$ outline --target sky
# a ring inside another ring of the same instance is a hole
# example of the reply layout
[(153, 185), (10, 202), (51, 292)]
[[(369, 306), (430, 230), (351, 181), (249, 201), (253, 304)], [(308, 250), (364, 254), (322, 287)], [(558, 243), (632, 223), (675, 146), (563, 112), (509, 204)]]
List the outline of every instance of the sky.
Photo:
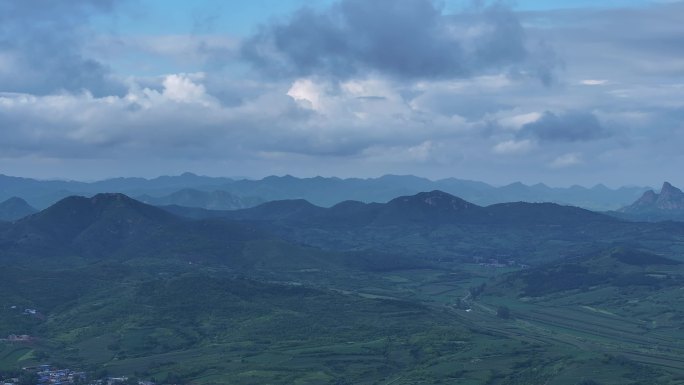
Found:
[(188, 171), (203, 175), (259, 178), (270, 175), (372, 177), (388, 174), (412, 174), (435, 179), (453, 177), (501, 185), (517, 181), (558, 186), (606, 184), (615, 187), (623, 185), (659, 186), (665, 180), (684, 186), (684, 17), (684, 0), (561, 0), (557, 1), (415, 0), (0, 0), (0, 174), (47, 179), (95, 180), (119, 176), (175, 175)]

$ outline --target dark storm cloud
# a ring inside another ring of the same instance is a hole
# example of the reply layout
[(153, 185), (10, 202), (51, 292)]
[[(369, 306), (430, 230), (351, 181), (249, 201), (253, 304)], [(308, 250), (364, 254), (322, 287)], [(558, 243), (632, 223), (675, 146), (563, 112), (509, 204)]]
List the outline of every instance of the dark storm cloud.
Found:
[(76, 0), (62, 1), (40, 0), (0, 0), (0, 91), (45, 94), (63, 91), (76, 91), (87, 90), (97, 95), (123, 91), (123, 87), (110, 79), (108, 67), (82, 54), (82, 46), (88, 32), (83, 25), (92, 15), (112, 11), (116, 4), (116, 0)]
[(547, 111), (536, 121), (523, 126), (520, 133), (521, 136), (532, 136), (537, 138), (542, 141), (572, 142), (585, 141), (589, 141), (602, 138), (610, 135), (595, 115), (591, 113), (578, 111), (572, 111), (559, 115)]
[[(501, 4), (478, 7), (457, 15), (445, 15), (432, 0), (379, 0), (375, 1), (357, 0), (342, 0), (323, 12), (307, 8), (301, 9), (286, 21), (278, 21), (262, 27), (260, 31), (245, 41), (242, 47), (242, 56), (256, 68), (271, 75), (281, 77), (319, 75), (345, 78), (375, 70), (398, 78), (419, 79), (432, 79), (465, 77), (516, 66), (527, 66), (532, 56), (526, 47), (525, 33), (515, 14)], [(549, 76), (548, 69), (543, 75)], [(538, 71), (534, 68), (528, 72)]]

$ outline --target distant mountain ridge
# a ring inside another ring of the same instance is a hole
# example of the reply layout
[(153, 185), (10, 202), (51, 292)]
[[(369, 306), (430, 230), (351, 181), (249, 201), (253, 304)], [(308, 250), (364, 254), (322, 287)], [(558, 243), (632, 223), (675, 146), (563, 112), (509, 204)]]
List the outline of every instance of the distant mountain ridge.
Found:
[(684, 224), (675, 223), (636, 223), (609, 215), (576, 207), (549, 203), (512, 202), (481, 206), (439, 190), (394, 198), (386, 203), (365, 203), (357, 201), (346, 201), (328, 208), (317, 206), (305, 200), (291, 200), (273, 201), (252, 208), (229, 211), (216, 211), (176, 207), (163, 207), (175, 214), (195, 219), (219, 219), (252, 224), (291, 242), (325, 249), (342, 251), (377, 250), (387, 254), (411, 256), (418, 255), (428, 261), (447, 259), (470, 260), (475, 257), (490, 258), (494, 255), (531, 262), (579, 254), (599, 248), (608, 248), (620, 244), (637, 244), (640, 237), (676, 242)]
[[(291, 243), (247, 223), (207, 219), (191, 220), (174, 215), (163, 209), (143, 203), (119, 193), (101, 193), (90, 198), (78, 196), (68, 197), (40, 212), (12, 223), (0, 223), (0, 265), (7, 263), (61, 267), (104, 261), (162, 261), (166, 263), (191, 263), (210, 264), (239, 269), (269, 268), (274, 269), (335, 268), (344, 269), (352, 266), (365, 269), (375, 268), (372, 260), (366, 262), (367, 255), (342, 255)], [(426, 264), (398, 258), (393, 263), (401, 265), (422, 266)]]
[(338, 266), (360, 263), (369, 268), (375, 260), (368, 255), (383, 257), (383, 265), (399, 266), (416, 265), (415, 260), (433, 261), (442, 258), (469, 258), (475, 255), (485, 256), (494, 253), (531, 260), (549, 258), (548, 248), (555, 250), (554, 257), (619, 242), (631, 242), (636, 233), (675, 241), (683, 226), (676, 223), (654, 224), (633, 223), (580, 208), (549, 203), (517, 202), (480, 206), (438, 190), (394, 198), (386, 203), (367, 203), (347, 200), (329, 208), (314, 205), (304, 200), (271, 201), (249, 209), (218, 211), (176, 206), (158, 207), (148, 205), (118, 193), (98, 194), (91, 198), (74, 196), (66, 198), (45, 210), (12, 223), (0, 222), (0, 260), (24, 259), (29, 263), (61, 263), (65, 260), (84, 261), (133, 259), (138, 258), (217, 263), (232, 267), (278, 266), (285, 268), (307, 268), (329, 265), (331, 252)]
[(13, 196), (21, 197), (35, 207), (40, 208), (45, 208), (64, 198), (75, 195), (90, 196), (100, 193), (123, 193), (129, 196), (138, 196), (146, 194), (161, 196), (173, 193), (179, 190), (190, 187), (205, 190), (215, 189), (220, 186), (234, 181), (229, 178), (217, 178), (201, 176), (190, 173), (184, 173), (177, 176), (161, 176), (153, 179), (137, 178), (114, 178), (93, 182), (68, 181), (56, 180), (39, 180), (28, 178), (9, 176), (0, 174), (0, 199), (6, 199)]
[(550, 225), (557, 224), (585, 224), (589, 222), (615, 222), (619, 220), (607, 215), (572, 206), (565, 206), (552, 203), (536, 203), (516, 202), (496, 204), (484, 207), (472, 203), (442, 191), (436, 190), (429, 192), (422, 192), (414, 195), (397, 197), (386, 203), (366, 203), (355, 201), (346, 201), (329, 208), (320, 207), (303, 200), (272, 201), (253, 208), (216, 213), (206, 212), (207, 217), (221, 217), (234, 220), (270, 221), (317, 224), (323, 226), (365, 226), (419, 224), (427, 225), (438, 224), (488, 224), (493, 225), (517, 223)]
[(214, 210), (230, 210), (247, 208), (256, 206), (265, 202), (263, 199), (256, 197), (241, 197), (228, 192), (219, 190), (209, 191), (201, 191), (196, 189), (186, 188), (168, 195), (160, 197), (156, 197), (145, 195), (136, 198), (145, 203), (158, 206), (176, 205), (187, 207), (193, 207)]
[[(340, 202), (351, 200), (366, 202), (387, 202), (399, 196), (411, 195), (426, 191), (441, 190), (479, 205), (518, 201), (535, 202), (551, 202), (599, 210), (614, 210), (634, 202), (648, 187), (622, 187), (614, 190), (600, 184), (591, 188), (576, 186), (564, 188), (553, 188), (542, 184), (526, 185), (519, 182), (497, 187), (481, 182), (449, 178), (435, 181), (410, 175), (388, 175), (369, 179), (353, 178), (344, 179), (333, 177), (298, 178), (289, 175), (281, 176), (271, 176), (258, 180), (254, 180), (199, 176), (191, 173), (185, 173), (178, 176), (164, 176), (152, 179), (136, 178), (115, 178), (91, 183), (68, 181), (44, 181), (0, 175), (0, 200), (15, 196), (22, 197), (35, 207), (44, 208), (67, 196), (74, 195), (92, 195), (105, 192), (117, 192), (136, 197), (146, 196), (144, 200), (151, 202), (187, 189), (205, 192), (221, 191), (235, 196), (249, 204), (253, 198), (265, 201), (296, 199), (303, 199), (320, 206), (331, 207)], [(189, 200), (193, 207), (202, 207), (202, 197), (195, 201)], [(168, 199), (164, 204), (179, 204)]]
[(14, 221), (22, 218), (37, 212), (37, 210), (31, 206), (24, 200), (20, 198), (16, 197), (12, 197), (0, 203), (0, 221)]
[(10, 255), (14, 253), (25, 254), (64, 256), (69, 255), (98, 256), (108, 255), (147, 237), (163, 226), (182, 220), (163, 210), (141, 203), (122, 194), (112, 193), (102, 193), (90, 198), (75, 196), (68, 197), (40, 212), (15, 222), (6, 232), (0, 233), (0, 242), (4, 247), (4, 252)]

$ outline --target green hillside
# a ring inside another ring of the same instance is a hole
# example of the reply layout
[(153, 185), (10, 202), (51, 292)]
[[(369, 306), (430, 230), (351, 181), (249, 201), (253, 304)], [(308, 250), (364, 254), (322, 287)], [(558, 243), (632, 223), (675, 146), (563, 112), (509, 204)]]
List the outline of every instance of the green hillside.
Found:
[(518, 203), (480, 207), (439, 192), (399, 198), (385, 205), (348, 202), (326, 210), (301, 201), (277, 202), (237, 213), (244, 217), (185, 219), (118, 194), (68, 198), (38, 214), (0, 228), (0, 339), (0, 371), (47, 363), (85, 370), (92, 374), (133, 375), (169, 384), (429, 384), (452, 383), (479, 385), (680, 384), (684, 376), (681, 288), (684, 284), (681, 224), (630, 223), (563, 205)]

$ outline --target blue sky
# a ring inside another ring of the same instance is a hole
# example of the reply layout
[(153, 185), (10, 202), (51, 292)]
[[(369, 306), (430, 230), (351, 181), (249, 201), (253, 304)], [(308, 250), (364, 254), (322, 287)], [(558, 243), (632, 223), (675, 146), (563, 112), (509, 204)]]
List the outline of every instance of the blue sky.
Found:
[(539, 1), (391, 0), (263, 0), (241, 1), (197, 0), (68, 0), (23, 2), (0, 0), (0, 129), (5, 139), (0, 144), (0, 173), (43, 178), (95, 179), (116, 176), (152, 176), (190, 171), (201, 174), (262, 176), (277, 174), (372, 177), (388, 173), (483, 180), (497, 185), (518, 181), (551, 184), (659, 185), (664, 179), (680, 185), (684, 138), (684, 1), (610, 0)]
[[(134, 4), (129, 5), (128, 9), (117, 20), (120, 33), (140, 34), (195, 33), (197, 19), (211, 19), (211, 25), (206, 27), (215, 33), (229, 33), (239, 35), (246, 35), (254, 31), (256, 27), (274, 17), (285, 17), (302, 7), (324, 8), (335, 2), (331, 0), (256, 0), (246, 1), (196, 0), (192, 1), (182, 0), (140, 0)], [(521, 11), (532, 11), (583, 8), (607, 8), (645, 6), (661, 3), (653, 0), (557, 0), (553, 1), (535, 0), (519, 0), (506, 2), (514, 9)], [(439, 2), (446, 12), (455, 12), (472, 5), (472, 0), (447, 0)], [(112, 21), (110, 17), (103, 17), (100, 27), (110, 29)]]

